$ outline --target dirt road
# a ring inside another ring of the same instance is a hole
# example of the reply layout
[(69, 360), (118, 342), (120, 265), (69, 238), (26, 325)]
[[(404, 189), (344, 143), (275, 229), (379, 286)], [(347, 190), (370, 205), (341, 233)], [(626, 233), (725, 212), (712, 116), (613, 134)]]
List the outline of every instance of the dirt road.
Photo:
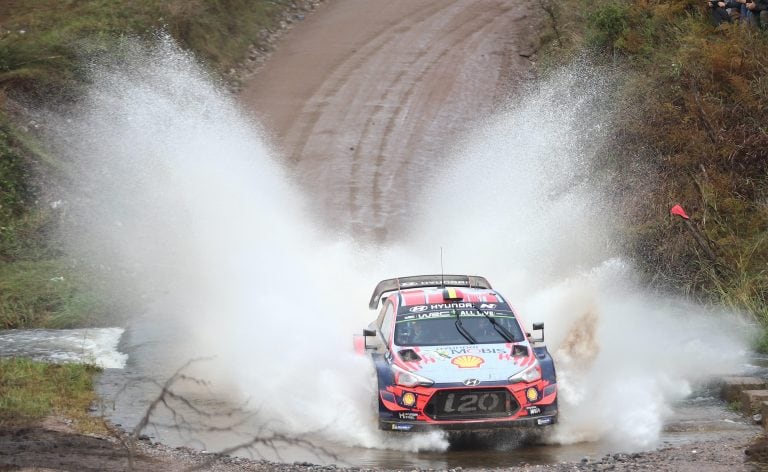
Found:
[(402, 222), (409, 209), (408, 201), (420, 179), (428, 178), (428, 169), (439, 164), (456, 137), (503, 103), (515, 86), (532, 78), (530, 57), (534, 54), (542, 15), (529, 3), (508, 0), (335, 0), (326, 3), (283, 39), (267, 65), (247, 80), (241, 95), (243, 104), (257, 115), (269, 131), (274, 144), (289, 161), (302, 186), (332, 227), (381, 240), (391, 237), (391, 228)]

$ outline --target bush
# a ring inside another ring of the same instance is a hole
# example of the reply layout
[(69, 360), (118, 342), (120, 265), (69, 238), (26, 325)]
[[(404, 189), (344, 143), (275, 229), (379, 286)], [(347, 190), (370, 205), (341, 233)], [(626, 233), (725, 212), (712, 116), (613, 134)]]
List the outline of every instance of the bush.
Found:
[[(711, 302), (720, 303), (751, 314), (768, 326), (768, 166), (768, 34), (745, 25), (733, 24), (716, 29), (710, 25), (707, 6), (694, 0), (584, 2), (580, 0), (564, 0), (559, 11), (579, 9), (587, 21), (567, 23), (569, 37), (586, 39), (568, 44), (573, 49), (591, 46), (601, 60), (613, 61), (623, 80), (614, 138), (606, 153), (612, 157), (602, 162), (615, 176), (612, 184), (624, 190), (619, 203), (626, 212), (625, 251), (645, 272), (648, 281)], [(713, 249), (715, 261), (702, 250), (680, 221), (669, 218), (669, 207), (680, 202)], [(564, 54), (555, 48), (551, 54)]]
[(624, 36), (629, 25), (628, 10), (624, 2), (620, 3), (609, 3), (598, 8), (589, 16), (587, 32), (587, 39), (588, 45), (594, 47), (602, 49), (610, 49), (614, 47), (619, 39)]

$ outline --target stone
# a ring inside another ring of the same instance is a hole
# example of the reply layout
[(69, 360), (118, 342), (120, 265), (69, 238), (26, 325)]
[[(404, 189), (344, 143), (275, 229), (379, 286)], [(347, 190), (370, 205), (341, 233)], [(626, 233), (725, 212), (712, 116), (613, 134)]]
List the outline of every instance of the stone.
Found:
[(761, 404), (764, 401), (768, 401), (768, 390), (763, 389), (759, 390), (743, 390), (740, 398), (742, 413), (747, 416), (751, 416), (760, 410)]
[(764, 430), (768, 430), (768, 401), (763, 401), (760, 406), (761, 410), (762, 420), (762, 426)]
[(732, 403), (741, 400), (741, 392), (745, 390), (761, 390), (766, 388), (766, 382), (764, 379), (753, 377), (725, 377), (721, 387), (721, 398), (727, 402)]

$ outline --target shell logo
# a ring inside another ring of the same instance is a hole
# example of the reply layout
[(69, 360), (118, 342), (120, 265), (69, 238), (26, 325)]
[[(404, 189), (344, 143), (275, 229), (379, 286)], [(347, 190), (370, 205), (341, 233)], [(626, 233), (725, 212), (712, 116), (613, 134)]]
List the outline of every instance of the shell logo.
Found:
[(480, 357), (472, 355), (461, 355), (453, 358), (450, 362), (460, 368), (476, 368), (484, 363), (484, 359)]

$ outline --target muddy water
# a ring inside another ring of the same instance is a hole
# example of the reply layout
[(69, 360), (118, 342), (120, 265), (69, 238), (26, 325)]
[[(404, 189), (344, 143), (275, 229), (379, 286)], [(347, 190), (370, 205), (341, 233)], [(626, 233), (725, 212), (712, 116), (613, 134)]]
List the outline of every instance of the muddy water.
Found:
[[(239, 450), (234, 454), (283, 462), (304, 462), (364, 467), (411, 468), (501, 467), (528, 464), (545, 464), (579, 460), (583, 458), (598, 459), (608, 453), (633, 452), (720, 438), (726, 436), (746, 439), (755, 435), (758, 428), (727, 408), (717, 397), (716, 388), (703, 386), (683, 401), (676, 404), (657, 443), (643, 448), (628, 448), (624, 445), (607, 440), (566, 445), (546, 444), (547, 436), (532, 437), (514, 433), (499, 433), (492, 435), (451, 437), (451, 447), (445, 451), (405, 452), (398, 450), (353, 447), (331, 443), (324, 439), (322, 431), (301, 437), (317, 448), (301, 447), (278, 441), (274, 447), (256, 447)], [(100, 379), (98, 389), (105, 400), (103, 412), (113, 421), (129, 431), (140, 420), (152, 399), (158, 395), (160, 383), (185, 361), (173, 346), (184, 339), (185, 333), (157, 319), (145, 319), (137, 322), (127, 330), (119, 347), (130, 355), (124, 369), (106, 369)], [(186, 446), (209, 451), (217, 451), (247, 442), (261, 427), (257, 417), (247, 418), (238, 414), (232, 415), (233, 403), (218, 398), (207, 388), (193, 388), (181, 385), (180, 389), (195, 407), (213, 416), (201, 416), (178, 402), (169, 402), (176, 411), (176, 418), (164, 407), (151, 416), (152, 425), (144, 431), (153, 440), (176, 446)], [(765, 358), (752, 361), (756, 365), (744, 366), (745, 373), (765, 374)]]
[[(0, 336), (0, 356), (28, 356), (51, 361), (98, 361), (106, 367), (96, 388), (103, 398), (101, 412), (114, 423), (129, 431), (138, 423), (160, 391), (159, 385), (188, 360), (179, 348), (188, 334), (159, 317), (146, 317), (135, 322), (124, 332), (116, 328), (85, 330), (25, 330), (7, 331)], [(236, 451), (237, 455), (287, 462), (304, 462), (365, 467), (412, 468), (500, 467), (527, 464), (543, 464), (599, 458), (608, 453), (640, 451), (609, 440), (564, 445), (546, 444), (547, 436), (524, 436), (518, 433), (497, 433), (493, 435), (452, 437), (450, 449), (442, 451), (405, 452), (398, 450), (353, 447), (327, 442), (320, 433), (301, 436), (316, 447), (298, 446), (277, 441), (274, 447), (255, 447)], [(175, 446), (186, 446), (209, 451), (217, 451), (247, 442), (262, 428), (257, 417), (248, 418), (239, 413), (232, 414), (235, 404), (222, 399), (206, 386), (182, 384), (175, 389), (190, 399), (193, 409), (171, 400), (169, 404), (178, 414), (174, 417), (167, 408), (159, 408), (150, 418), (151, 424), (144, 432), (154, 440)], [(645, 449), (717, 439), (725, 436), (748, 439), (756, 434), (758, 428), (728, 408), (717, 397), (717, 388), (702, 386), (686, 399), (675, 404), (658, 442)], [(744, 374), (768, 375), (768, 358), (754, 356), (744, 368)], [(205, 412), (203, 417), (192, 409)]]

